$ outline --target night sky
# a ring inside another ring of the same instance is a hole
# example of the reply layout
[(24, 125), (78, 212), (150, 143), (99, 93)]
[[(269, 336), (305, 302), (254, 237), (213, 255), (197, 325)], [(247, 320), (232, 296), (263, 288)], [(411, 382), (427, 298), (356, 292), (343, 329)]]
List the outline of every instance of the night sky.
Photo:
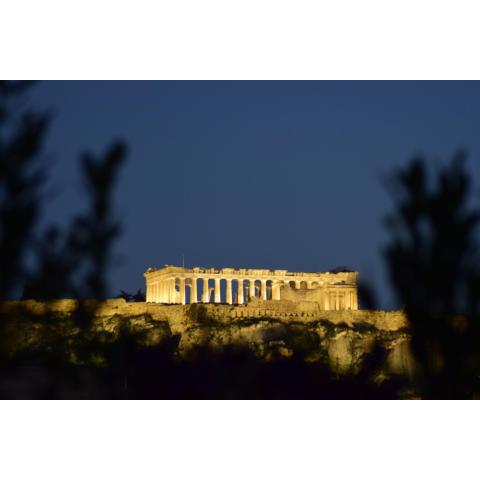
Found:
[(123, 138), (129, 146), (129, 156), (117, 186), (116, 207), (124, 231), (116, 246), (116, 256), (110, 279), (112, 296), (121, 289), (131, 291), (144, 287), (143, 273), (149, 266), (181, 265), (183, 254), (186, 266), (288, 269), (292, 271), (324, 271), (342, 264), (359, 270), (363, 278), (375, 284), (386, 306), (392, 306), (385, 286), (381, 248), (387, 239), (381, 219), (392, 206), (383, 179), (415, 154), (426, 154), (433, 163), (448, 159), (460, 147), (468, 149), (470, 171), (478, 171), (480, 152), (480, 82), (268, 82), (42, 82), (35, 87), (30, 98), (34, 107), (56, 112), (45, 148), (51, 168), (45, 223), (61, 223), (84, 206), (77, 162), (81, 151), (89, 150), (100, 154), (113, 139)]

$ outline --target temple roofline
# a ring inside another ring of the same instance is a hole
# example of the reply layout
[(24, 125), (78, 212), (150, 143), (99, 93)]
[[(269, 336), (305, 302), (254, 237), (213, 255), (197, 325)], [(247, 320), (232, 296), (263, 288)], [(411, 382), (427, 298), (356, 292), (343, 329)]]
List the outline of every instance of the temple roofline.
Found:
[(287, 270), (274, 269), (276, 270), (264, 269), (249, 269), (242, 268), (238, 269), (227, 267), (221, 269), (198, 267), (188, 268), (166, 264), (163, 268), (148, 268), (144, 275), (146, 276), (152, 273), (168, 273), (201, 274), (212, 274), (216, 275), (223, 274), (229, 275), (256, 276), (276, 276), (309, 277), (321, 275), (341, 277), (358, 277), (358, 271), (326, 272), (290, 272)]

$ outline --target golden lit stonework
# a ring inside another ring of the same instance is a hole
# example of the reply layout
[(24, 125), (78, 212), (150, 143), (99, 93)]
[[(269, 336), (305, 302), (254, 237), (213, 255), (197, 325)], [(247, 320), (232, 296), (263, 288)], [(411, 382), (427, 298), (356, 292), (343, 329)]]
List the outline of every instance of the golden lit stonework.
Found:
[(280, 300), (317, 302), (321, 310), (358, 310), (357, 284), (358, 272), (323, 273), (319, 272), (289, 272), (285, 270), (245, 269), (224, 268), (220, 269), (195, 267), (191, 269), (167, 265), (159, 270), (150, 268), (145, 272), (146, 284), (146, 301), (154, 303), (177, 304), (207, 303), (244, 304), (255, 299), (276, 301)]

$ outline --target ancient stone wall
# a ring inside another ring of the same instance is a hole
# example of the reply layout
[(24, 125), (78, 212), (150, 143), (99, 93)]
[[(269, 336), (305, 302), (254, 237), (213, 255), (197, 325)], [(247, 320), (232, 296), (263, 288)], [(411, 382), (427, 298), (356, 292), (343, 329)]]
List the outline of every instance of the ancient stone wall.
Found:
[[(112, 299), (102, 302), (88, 301), (87, 305), (95, 316), (100, 317), (149, 315), (154, 320), (169, 321), (172, 329), (178, 332), (185, 330), (191, 324), (192, 307), (204, 315), (222, 323), (234, 322), (239, 319), (271, 318), (286, 322), (300, 322), (305, 323), (327, 319), (333, 323), (338, 324), (344, 323), (350, 326), (359, 322), (369, 323), (379, 329), (392, 331), (408, 327), (407, 319), (402, 311), (371, 311), (367, 310), (339, 311), (322, 311), (316, 302), (304, 301), (274, 300), (266, 300), (256, 299), (244, 305), (211, 304), (183, 305), (166, 305), (141, 302), (127, 302), (123, 299)], [(43, 315), (50, 313), (66, 315), (70, 314), (77, 308), (78, 304), (77, 300), (64, 299), (48, 302), (41, 302), (33, 300), (0, 302), (0, 314), (7, 314), (16, 312), (20, 310), (28, 312), (34, 315)]]

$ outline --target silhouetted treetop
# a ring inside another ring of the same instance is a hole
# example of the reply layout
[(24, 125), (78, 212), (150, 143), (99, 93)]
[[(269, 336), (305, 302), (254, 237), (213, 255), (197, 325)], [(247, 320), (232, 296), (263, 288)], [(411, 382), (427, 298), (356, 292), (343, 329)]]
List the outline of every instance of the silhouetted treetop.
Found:
[(391, 185), (397, 208), (386, 220), (386, 225), (391, 234), (391, 240), (385, 250), (385, 256), (392, 284), (410, 322), (412, 331), (412, 348), (419, 365), (418, 387), (425, 398), (470, 398), (480, 392), (480, 273), (478, 235), (480, 212), (478, 208), (478, 199), (472, 197), (472, 189), (470, 179), (465, 167), (465, 155), (461, 153), (455, 156), (450, 164), (442, 168), (432, 177), (426, 166), (425, 160), (417, 158), (393, 177)]

